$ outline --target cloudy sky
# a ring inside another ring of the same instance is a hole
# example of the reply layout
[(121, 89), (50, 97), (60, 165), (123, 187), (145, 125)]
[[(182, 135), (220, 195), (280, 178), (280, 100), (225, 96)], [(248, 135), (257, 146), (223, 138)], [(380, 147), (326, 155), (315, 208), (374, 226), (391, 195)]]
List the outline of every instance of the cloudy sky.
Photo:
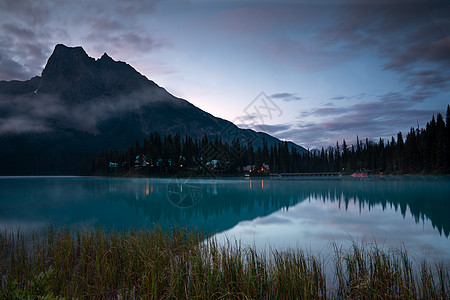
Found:
[(349, 144), (358, 137), (374, 139), (390, 137), (400, 131), (408, 131), (411, 126), (423, 126), (438, 112), (444, 113), (450, 99), (450, 5), (449, 1), (369, 0), (305, 0), (267, 1), (245, 0), (164, 0), (116, 1), (60, 0), (0, 0), (0, 80), (24, 80), (40, 74), (55, 45), (61, 43), (70, 46), (82, 46), (91, 57), (99, 58), (105, 51), (116, 60), (126, 61), (143, 74), (176, 96), (184, 98), (204, 110), (240, 125), (265, 131), (277, 137), (295, 142), (307, 148), (327, 146), (345, 138)]

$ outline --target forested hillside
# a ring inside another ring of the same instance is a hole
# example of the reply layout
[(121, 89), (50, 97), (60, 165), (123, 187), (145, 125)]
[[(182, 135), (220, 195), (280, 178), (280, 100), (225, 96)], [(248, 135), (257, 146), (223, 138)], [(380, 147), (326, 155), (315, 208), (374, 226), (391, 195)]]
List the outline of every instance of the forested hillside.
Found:
[(411, 128), (405, 137), (400, 132), (389, 140), (380, 139), (377, 143), (366, 139), (362, 141), (357, 137), (356, 145), (347, 145), (345, 140), (336, 143), (336, 147), (308, 154), (298, 152), (294, 149), (290, 150), (285, 141), (269, 147), (264, 140), (263, 146), (255, 149), (250, 141), (246, 144), (241, 144), (237, 138), (230, 145), (219, 138), (209, 139), (205, 135), (201, 140), (188, 136), (173, 135), (160, 136), (156, 131), (141, 143), (137, 142), (125, 152), (121, 151), (105, 151), (97, 155), (92, 162), (92, 173), (96, 175), (123, 175), (135, 172), (142, 175), (175, 174), (179, 172), (202, 175), (210, 174), (227, 175), (234, 175), (246, 172), (259, 174), (297, 172), (338, 172), (349, 173), (364, 169), (380, 172), (399, 173), (446, 174), (450, 173), (450, 104), (447, 108), (445, 121), (441, 114), (432, 117), (431, 121), (426, 124), (425, 128)]

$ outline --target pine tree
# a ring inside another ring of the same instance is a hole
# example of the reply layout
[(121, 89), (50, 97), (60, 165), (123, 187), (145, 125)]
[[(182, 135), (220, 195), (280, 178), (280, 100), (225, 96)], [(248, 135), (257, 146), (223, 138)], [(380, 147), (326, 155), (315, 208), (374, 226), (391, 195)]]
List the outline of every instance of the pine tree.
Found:
[(336, 171), (341, 171), (340, 166), (341, 168), (341, 157), (339, 144), (340, 143), (336, 142), (335, 155), (334, 160), (335, 158), (335, 163)]
[(345, 139), (343, 140), (342, 151), (342, 169), (348, 170), (346, 169), (348, 168), (347, 163), (348, 156), (347, 145)]
[(398, 160), (396, 156), (396, 143), (394, 137), (391, 137), (390, 152), (390, 171), (397, 171), (398, 165)]
[(398, 161), (398, 164), (400, 172), (405, 172), (405, 168), (404, 151), (404, 144), (403, 137), (401, 132), (398, 132), (397, 137), (397, 142), (396, 153)]
[(446, 140), (446, 130), (445, 123), (441, 114), (439, 113), (438, 113), (436, 121), (436, 136), (435, 141), (436, 157), (436, 161), (434, 167), (434, 169), (440, 173), (444, 172), (445, 168), (444, 166), (446, 162), (445, 163), (446, 157), (448, 155), (445, 154), (447, 141)]
[(445, 168), (444, 172), (448, 174), (450, 173), (450, 105), (447, 106), (446, 117), (446, 130), (445, 139), (444, 150), (445, 160), (444, 158), (445, 164)]

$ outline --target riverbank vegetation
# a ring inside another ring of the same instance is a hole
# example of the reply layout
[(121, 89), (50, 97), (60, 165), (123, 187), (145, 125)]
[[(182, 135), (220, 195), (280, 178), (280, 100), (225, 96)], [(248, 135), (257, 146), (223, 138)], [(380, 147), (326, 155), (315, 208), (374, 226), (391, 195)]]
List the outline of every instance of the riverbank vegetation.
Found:
[(250, 140), (243, 140), (237, 137), (229, 144), (219, 138), (212, 139), (205, 136), (200, 139), (188, 136), (173, 135), (161, 136), (155, 132), (142, 142), (138, 141), (126, 151), (107, 150), (94, 157), (91, 162), (92, 170), (90, 175), (137, 176), (207, 176), (234, 176), (249, 173), (259, 175), (266, 175), (272, 173), (335, 172), (352, 173), (362, 169), (393, 174), (450, 174), (450, 106), (448, 106), (445, 121), (442, 115), (433, 116), (424, 128), (411, 128), (405, 138), (401, 132), (389, 140), (381, 139), (377, 142), (367, 140), (363, 141), (356, 137), (356, 142), (350, 145), (344, 140), (339, 145), (338, 141), (335, 147), (307, 152), (302, 152), (288, 146), (286, 142), (270, 146), (264, 141), (262, 146), (254, 148)]
[(206, 239), (202, 234), (184, 229), (175, 229), (164, 233), (159, 229), (125, 232), (109, 232), (79, 229), (73, 232), (66, 229), (50, 229), (45, 234), (26, 236), (18, 232), (3, 231), (0, 235), (0, 268), (1, 274), (0, 299), (71, 299), (75, 298), (100, 299), (297, 299), (349, 298), (354, 299), (450, 299), (450, 281), (447, 267), (442, 264), (411, 259), (405, 250), (382, 250), (374, 244), (351, 245), (347, 250), (335, 245), (332, 255), (312, 255), (296, 249), (282, 251), (274, 249), (269, 253), (259, 252), (255, 248), (242, 245), (237, 241), (231, 240), (223, 246), (214, 239)]

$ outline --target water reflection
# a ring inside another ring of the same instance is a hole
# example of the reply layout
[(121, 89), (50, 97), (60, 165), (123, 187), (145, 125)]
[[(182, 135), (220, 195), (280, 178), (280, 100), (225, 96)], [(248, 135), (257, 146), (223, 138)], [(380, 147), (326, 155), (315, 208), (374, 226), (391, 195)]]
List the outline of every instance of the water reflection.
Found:
[[(437, 232), (448, 238), (450, 230), (450, 220), (447, 216), (449, 211), (450, 179), (445, 177), (386, 177), (362, 180), (353, 178), (308, 180), (228, 179), (140, 179), (76, 178), (0, 178), (0, 225), (8, 227), (45, 226), (50, 223), (56, 226), (67, 225), (73, 226), (84, 225), (121, 229), (144, 227), (148, 228), (158, 224), (164, 229), (176, 226), (188, 226), (195, 227), (205, 232), (214, 233), (231, 229), (241, 222), (264, 218), (278, 211), (288, 211), (295, 208), (297, 204), (319, 201), (331, 209), (346, 211), (356, 208), (360, 215), (365, 211), (370, 212), (375, 208), (400, 213), (404, 218), (408, 215), (413, 216), (416, 223), (430, 221)], [(276, 218), (265, 222), (287, 222)], [(367, 216), (359, 221), (368, 222)], [(316, 213), (307, 210), (302, 213)]]

